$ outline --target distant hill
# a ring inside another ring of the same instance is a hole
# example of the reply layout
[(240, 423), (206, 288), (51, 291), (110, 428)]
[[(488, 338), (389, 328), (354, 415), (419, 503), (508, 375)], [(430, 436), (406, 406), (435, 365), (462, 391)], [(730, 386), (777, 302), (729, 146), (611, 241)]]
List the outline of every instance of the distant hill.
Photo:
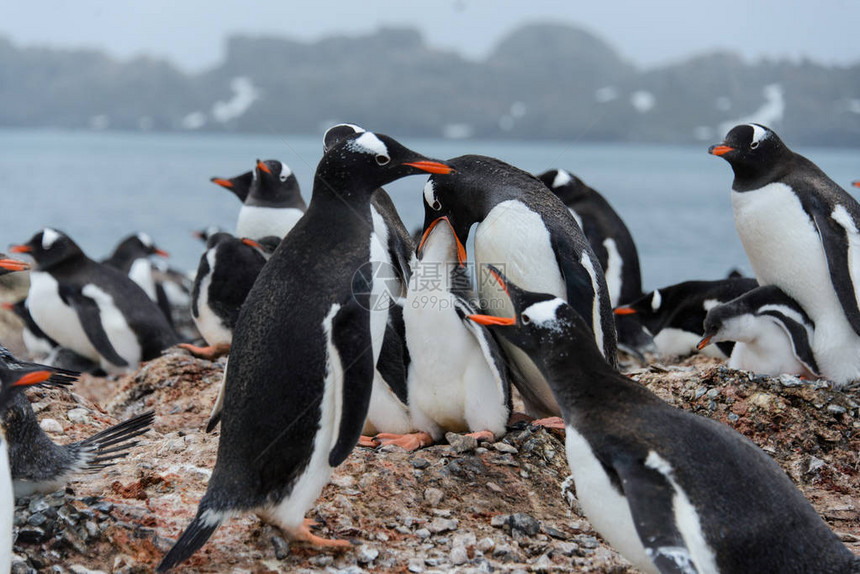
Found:
[(501, 40), (486, 60), (474, 61), (453, 52), (430, 48), (416, 30), (387, 28), (365, 36), (334, 36), (310, 44), (286, 39), (237, 36), (228, 39), (224, 62), (200, 74), (186, 74), (168, 62), (144, 58), (121, 62), (95, 51), (71, 51), (18, 47), (0, 37), (0, 126), (151, 130), (243, 131), (269, 133), (317, 133), (335, 121), (353, 121), (390, 133), (434, 137), (466, 137), (681, 143), (717, 140), (732, 124), (753, 119), (772, 125), (790, 142), (805, 145), (860, 146), (860, 66), (826, 67), (810, 62), (761, 62), (751, 65), (732, 53), (705, 54), (655, 69), (639, 70), (603, 40), (583, 29), (557, 24), (533, 24), (519, 28)]

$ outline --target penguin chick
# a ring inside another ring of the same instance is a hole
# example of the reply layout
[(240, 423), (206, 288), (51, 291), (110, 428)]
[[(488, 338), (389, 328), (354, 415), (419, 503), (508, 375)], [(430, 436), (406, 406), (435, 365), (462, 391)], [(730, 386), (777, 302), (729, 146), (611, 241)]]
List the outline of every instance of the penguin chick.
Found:
[(733, 300), (715, 307), (708, 312), (704, 322), (704, 337), (698, 345), (700, 349), (709, 344), (724, 341), (736, 341), (728, 362), (730, 368), (752, 371), (760, 374), (769, 375), (791, 374), (810, 377), (818, 377), (818, 367), (811, 348), (815, 325), (798, 303), (789, 297), (776, 286), (771, 285), (756, 288)]
[(154, 419), (154, 413), (149, 412), (108, 428), (84, 440), (64, 445), (55, 444), (43, 431), (29, 401), (23, 394), (18, 394), (0, 415), (8, 446), (15, 497), (29, 496), (35, 493), (49, 493), (64, 487), (74, 475), (82, 473), (94, 473), (110, 465), (117, 459), (126, 456), (131, 448), (139, 443), (133, 439), (148, 431)]

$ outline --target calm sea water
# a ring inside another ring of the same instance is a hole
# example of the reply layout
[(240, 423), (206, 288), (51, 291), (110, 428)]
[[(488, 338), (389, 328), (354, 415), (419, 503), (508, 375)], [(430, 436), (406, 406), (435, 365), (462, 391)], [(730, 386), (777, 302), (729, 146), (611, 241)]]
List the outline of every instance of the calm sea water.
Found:
[[(213, 224), (233, 231), (240, 203), (233, 195), (208, 181), (211, 176), (230, 177), (251, 168), (256, 158), (277, 158), (290, 164), (309, 200), (313, 173), (321, 154), (321, 137), (236, 135), (64, 132), (25, 130), (0, 130), (0, 194), (2, 198), (0, 251), (12, 243), (24, 242), (43, 226), (53, 226), (70, 234), (92, 258), (106, 256), (121, 236), (138, 231), (148, 232), (158, 245), (172, 254), (171, 264), (182, 269), (196, 269), (203, 245), (191, 237), (191, 231)], [(402, 143), (426, 155), (442, 159), (470, 153), (493, 156), (534, 173), (557, 167), (568, 169), (605, 195), (629, 226), (639, 249), (646, 290), (683, 280), (720, 278), (735, 266), (748, 274), (749, 266), (734, 228), (729, 196), (732, 174), (727, 162), (706, 154), (707, 145), (684, 147), (644, 145), (427, 140), (405, 138)], [(826, 171), (836, 182), (853, 192), (849, 182), (860, 178), (860, 153), (855, 149), (797, 149)], [(427, 178), (414, 176), (387, 186), (409, 230), (423, 222), (422, 188)]]

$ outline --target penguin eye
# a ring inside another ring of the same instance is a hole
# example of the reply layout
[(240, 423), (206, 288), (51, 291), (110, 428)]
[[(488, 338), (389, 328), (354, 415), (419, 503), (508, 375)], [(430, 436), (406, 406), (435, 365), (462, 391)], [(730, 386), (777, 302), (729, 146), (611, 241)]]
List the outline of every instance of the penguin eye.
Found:
[(440, 202), (439, 201), (434, 199), (434, 200), (431, 206), (435, 211), (437, 211), (441, 210), (442, 207)]
[(531, 319), (529, 315), (525, 314), (521, 314), (521, 321), (523, 325), (527, 325), (531, 323)]
[(753, 141), (750, 145), (750, 149), (755, 149), (760, 146), (758, 141)]
[(375, 157), (376, 161), (378, 165), (383, 166), (389, 163), (390, 161), (390, 157), (380, 154)]

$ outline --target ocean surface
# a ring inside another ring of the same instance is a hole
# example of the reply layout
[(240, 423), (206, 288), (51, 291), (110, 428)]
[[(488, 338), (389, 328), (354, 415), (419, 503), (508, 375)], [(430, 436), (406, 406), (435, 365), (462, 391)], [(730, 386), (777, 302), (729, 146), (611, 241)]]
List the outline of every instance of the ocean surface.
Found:
[[(0, 130), (0, 251), (6, 251), (9, 244), (25, 242), (43, 226), (53, 226), (68, 233), (92, 258), (106, 257), (121, 237), (140, 230), (150, 234), (158, 246), (171, 253), (170, 264), (182, 270), (196, 269), (204, 245), (191, 236), (193, 231), (214, 224), (233, 232), (240, 204), (236, 197), (209, 181), (209, 177), (231, 177), (251, 168), (257, 158), (284, 160), (295, 172), (306, 200), (310, 199), (313, 172), (321, 156), (321, 136), (78, 132), (33, 130)], [(508, 142), (399, 138), (402, 143), (430, 157), (445, 159), (469, 153), (493, 156), (534, 173), (557, 167), (570, 170), (604, 195), (624, 219), (638, 244), (645, 290), (685, 280), (722, 278), (734, 267), (750, 274), (750, 269), (734, 227), (730, 201), (731, 169), (725, 161), (707, 154), (708, 143), (682, 147), (647, 145), (546, 142)], [(852, 194), (851, 181), (860, 178), (860, 149), (797, 148)], [(422, 189), (427, 177), (412, 176), (387, 187), (410, 231), (423, 223)]]

